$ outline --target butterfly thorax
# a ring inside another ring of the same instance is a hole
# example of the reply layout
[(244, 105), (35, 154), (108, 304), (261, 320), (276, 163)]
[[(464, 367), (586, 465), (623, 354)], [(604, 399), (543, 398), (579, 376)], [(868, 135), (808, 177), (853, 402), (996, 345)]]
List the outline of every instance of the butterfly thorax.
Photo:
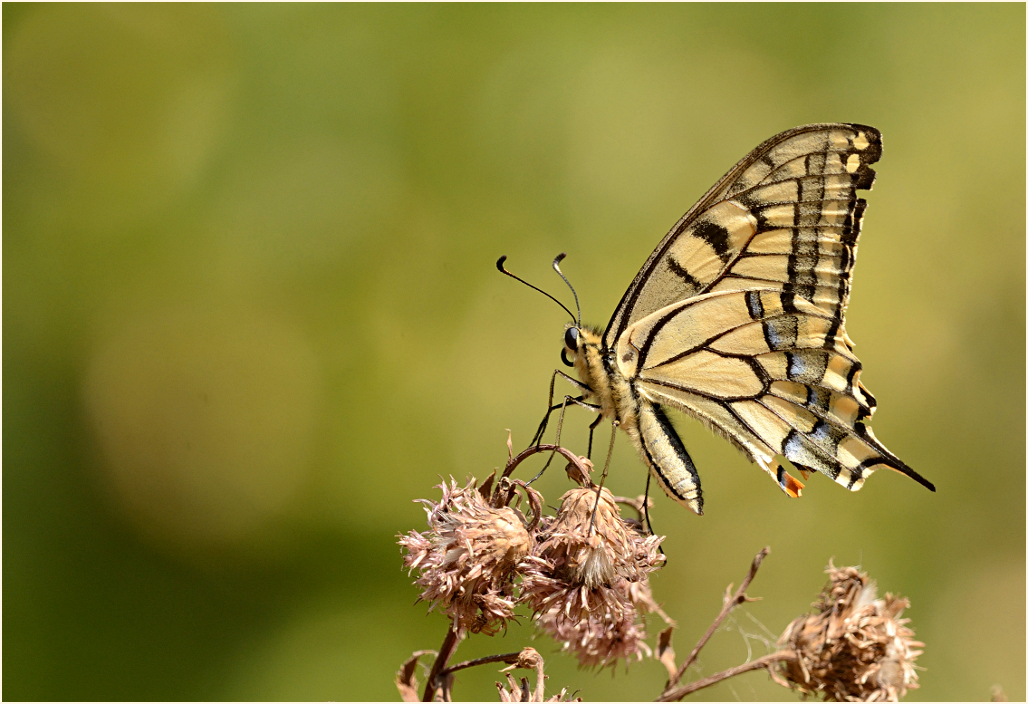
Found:
[(630, 381), (622, 373), (615, 362), (613, 352), (604, 346), (601, 332), (597, 329), (582, 327), (579, 330), (578, 350), (574, 352), (574, 365), (581, 381), (590, 388), (584, 395), (586, 400), (593, 402), (600, 406), (601, 414), (609, 420), (616, 420), (630, 435), (637, 426), (636, 420), (638, 413), (638, 399)]

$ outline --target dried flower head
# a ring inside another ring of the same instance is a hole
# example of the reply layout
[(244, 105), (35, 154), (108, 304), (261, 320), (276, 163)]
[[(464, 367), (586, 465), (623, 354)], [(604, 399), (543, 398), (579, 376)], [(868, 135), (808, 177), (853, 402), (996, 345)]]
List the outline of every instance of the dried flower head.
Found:
[(536, 698), (527, 679), (522, 677), (519, 683), (510, 673), (506, 673), (507, 687), (497, 681), (496, 685), (499, 692), (499, 701), (504, 702), (581, 702), (581, 698), (568, 699), (568, 689), (563, 687), (558, 694), (545, 699)]
[(419, 599), (431, 602), (431, 608), (437, 606), (452, 619), (457, 633), (473, 632), (495, 633), (512, 617), (514, 608), (513, 581), (518, 562), (528, 554), (531, 538), (522, 515), (509, 507), (493, 507), (477, 488), (473, 478), (462, 488), (451, 478), (450, 484), (441, 483), (442, 498), (437, 504), (423, 499), (428, 519), (429, 530), (423, 533), (411, 532), (399, 538), (399, 544), (407, 551), (404, 562), (409, 571), (417, 569), (421, 572), (415, 583), (423, 590)]
[(898, 701), (907, 691), (918, 687), (913, 661), (922, 653), (923, 643), (913, 640), (914, 632), (905, 625), (910, 621), (899, 617), (910, 602), (887, 593), (884, 599), (876, 599), (876, 585), (854, 567), (836, 568), (830, 564), (827, 571), (830, 579), (815, 605), (815, 612), (792, 622), (779, 639), (779, 648), (793, 650), (798, 657), (781, 662), (778, 673), (803, 694), (821, 693), (827, 701)]
[[(545, 684), (544, 663), (542, 657), (534, 648), (525, 647), (517, 656), (515, 661), (508, 667), (500, 671), (506, 674), (507, 688), (502, 683), (496, 682), (501, 702), (560, 702), (567, 701), (567, 689), (563, 689), (556, 695), (545, 699)], [(514, 669), (534, 669), (536, 673), (536, 685), (534, 690), (530, 688), (527, 678), (521, 678), (519, 683), (510, 673)], [(582, 701), (578, 699), (573, 701)]]
[(664, 557), (657, 549), (663, 537), (647, 536), (623, 520), (613, 496), (605, 489), (601, 490), (598, 503), (595, 488), (578, 488), (565, 493), (556, 518), (547, 520), (539, 534), (540, 539), (532, 553), (522, 564), (521, 600), (533, 610), (537, 626), (563, 644), (564, 649), (573, 652), (583, 666), (604, 666), (622, 659), (639, 659), (650, 650), (643, 641), (646, 635), (640, 614), (659, 610), (652, 598), (647, 576), (664, 564)]

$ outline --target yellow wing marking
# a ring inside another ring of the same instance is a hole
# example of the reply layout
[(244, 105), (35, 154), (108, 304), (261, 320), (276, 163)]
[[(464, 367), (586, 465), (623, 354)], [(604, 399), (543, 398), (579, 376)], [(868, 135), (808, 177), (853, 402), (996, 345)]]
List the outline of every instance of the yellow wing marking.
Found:
[(829, 347), (842, 350), (845, 342), (837, 335), (828, 337), (833, 321), (825, 318), (796, 315), (784, 315), (778, 317), (745, 325), (721, 337), (709, 345), (713, 350), (730, 354), (757, 355), (780, 349), (819, 348)]
[(859, 404), (852, 398), (824, 389), (818, 389), (796, 382), (777, 380), (770, 384), (770, 393), (793, 403), (800, 405), (811, 404), (839, 424), (850, 427), (857, 421), (860, 408)]
[(640, 381), (636, 387), (644, 397), (651, 402), (676, 408), (701, 421), (706, 427), (727, 440), (751, 457), (759, 456), (771, 461), (776, 452), (757, 436), (745, 425), (722, 403), (681, 389), (666, 387)]
[(867, 419), (871, 416), (875, 408), (874, 398), (859, 381), (861, 370), (859, 362), (852, 356), (847, 356), (825, 350), (798, 350), (790, 352), (774, 352), (756, 356), (756, 360), (772, 379), (797, 382), (809, 386), (817, 387), (846, 396), (850, 396), (865, 409)]
[(757, 221), (747, 208), (731, 202), (722, 202), (706, 211), (677, 237), (664, 254), (659, 266), (654, 269), (643, 284), (632, 311), (632, 321), (639, 320), (666, 306), (670, 302), (691, 297), (713, 282), (724, 268), (726, 253), (739, 250), (750, 240), (756, 231)]
[(640, 380), (658, 383), (666, 386), (690, 390), (714, 398), (737, 398), (743, 396), (752, 396), (761, 392), (765, 385), (746, 361), (736, 358), (724, 357), (709, 351), (701, 350), (651, 369), (643, 370), (639, 376)]
[(646, 368), (654, 367), (695, 348), (730, 329), (749, 323), (751, 319), (745, 300), (745, 293), (731, 292), (697, 297), (658, 310), (630, 327), (619, 339), (617, 347), (618, 360), (622, 373), (629, 377), (634, 376), (639, 357), (633, 352), (643, 352)]
[[(766, 180), (780, 180), (800, 177), (810, 173), (827, 174), (848, 173), (847, 163), (850, 157), (848, 151), (864, 152), (879, 142), (880, 138), (877, 134), (870, 136), (865, 128), (845, 127), (841, 126), (837, 129), (802, 133), (786, 139), (767, 150), (761, 159), (750, 165), (727, 192), (725, 196), (730, 197), (739, 192), (750, 188)], [(821, 160), (811, 165), (804, 162), (804, 157), (811, 154), (822, 156)]]

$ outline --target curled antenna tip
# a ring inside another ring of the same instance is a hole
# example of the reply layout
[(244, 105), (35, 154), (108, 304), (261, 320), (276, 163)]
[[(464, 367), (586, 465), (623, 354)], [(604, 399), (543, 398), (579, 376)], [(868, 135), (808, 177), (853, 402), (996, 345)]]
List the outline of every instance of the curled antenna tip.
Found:
[(496, 266), (499, 271), (506, 273), (503, 265), (506, 259), (507, 259), (507, 255), (503, 255), (496, 261)]
[(576, 308), (578, 312), (576, 322), (580, 327), (581, 323), (581, 315), (580, 306), (576, 292), (570, 282), (560, 269), (559, 265), (562, 260), (566, 257), (566, 253), (561, 252), (554, 260), (552, 264), (553, 268), (564, 281), (572, 291), (576, 304)]

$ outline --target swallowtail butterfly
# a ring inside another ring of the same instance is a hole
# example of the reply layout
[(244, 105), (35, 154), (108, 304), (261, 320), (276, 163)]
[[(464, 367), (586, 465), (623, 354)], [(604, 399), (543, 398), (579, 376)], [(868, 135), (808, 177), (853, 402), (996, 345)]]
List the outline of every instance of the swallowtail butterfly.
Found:
[(786, 494), (797, 497), (804, 485), (786, 472), (779, 459), (785, 456), (806, 478), (815, 470), (856, 491), (873, 471), (885, 467), (903, 473), (933, 491), (935, 487), (886, 449), (867, 426), (877, 403), (860, 379), (861, 367), (845, 329), (845, 316), (865, 201), (856, 192), (871, 188), (882, 149), (881, 135), (874, 127), (854, 124), (812, 124), (785, 131), (760, 144), (714, 185), (668, 232), (631, 282), (604, 331), (574, 323), (565, 328), (563, 360), (577, 371), (583, 393), (576, 401), (619, 423), (667, 495), (702, 515), (703, 499), (697, 469), (662, 407), (672, 407), (698, 419), (768, 472)]

